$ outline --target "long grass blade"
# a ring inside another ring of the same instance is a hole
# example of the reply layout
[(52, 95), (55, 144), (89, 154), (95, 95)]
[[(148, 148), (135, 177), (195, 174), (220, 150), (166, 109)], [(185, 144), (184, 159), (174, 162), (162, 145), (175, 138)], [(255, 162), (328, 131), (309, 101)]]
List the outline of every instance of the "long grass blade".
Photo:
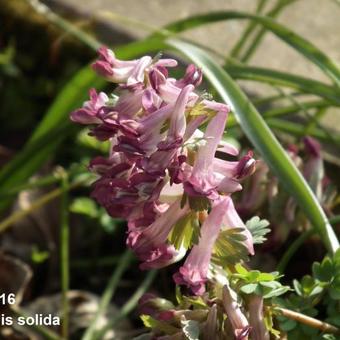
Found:
[(340, 87), (340, 68), (325, 54), (313, 44), (294, 32), (288, 28), (267, 17), (260, 16), (236, 11), (221, 11), (219, 12), (212, 12), (205, 14), (201, 14), (177, 21), (167, 26), (166, 29), (174, 33), (178, 33), (186, 30), (195, 28), (203, 25), (226, 20), (234, 20), (236, 19), (241, 20), (245, 19), (252, 20), (260, 24), (279, 38), (288, 44), (301, 54), (307, 58), (320, 68), (327, 75)]
[(93, 340), (98, 327), (97, 323), (100, 318), (105, 314), (107, 309), (114, 294), (121, 278), (125, 270), (127, 269), (133, 258), (131, 251), (127, 250), (122, 256), (119, 264), (112, 275), (104, 292), (101, 299), (98, 310), (95, 316), (90, 325), (85, 332), (81, 340)]
[[(256, 32), (254, 37), (252, 41), (250, 41), (250, 42), (247, 49), (242, 56), (241, 59), (242, 62), (246, 63), (251, 57), (255, 52), (264, 36), (266, 32), (266, 28), (262, 28)], [(298, 0), (279, 0), (274, 8), (265, 15), (273, 19), (277, 17), (284, 8), (293, 3), (297, 1)]]
[(258, 112), (235, 82), (230, 77), (210, 56), (199, 48), (191, 44), (173, 39), (168, 41), (169, 45), (182, 53), (193, 62), (202, 68), (205, 75), (225, 102), (231, 103), (233, 111), (243, 130), (246, 135), (279, 179), (288, 192), (292, 195), (318, 232), (329, 252), (334, 253), (339, 247), (339, 242), (324, 212), (312, 191), (301, 174)]
[[(249, 22), (246, 28), (237, 42), (232, 49), (230, 53), (230, 56), (234, 58), (238, 58), (239, 55), (244, 46), (251, 35), (253, 33), (256, 26), (256, 22)], [(255, 12), (255, 13), (259, 15), (263, 10), (268, 0), (258, 0), (257, 6)]]
[[(265, 120), (269, 126), (274, 129), (297, 137), (301, 137), (305, 136), (306, 125), (299, 123), (285, 120), (277, 118), (269, 118)], [(323, 142), (334, 144), (333, 140), (334, 140), (338, 143), (340, 143), (340, 134), (338, 133), (333, 134), (333, 139), (332, 141), (326, 132), (316, 127), (308, 132), (310, 136), (314, 137), (318, 139)]]
[(340, 101), (339, 90), (335, 87), (323, 83), (319, 81), (296, 75), (265, 68), (246, 66), (236, 66), (232, 65), (225, 68), (232, 78), (261, 82), (273, 85), (288, 87), (302, 92), (316, 95), (329, 100), (334, 105), (340, 106)]

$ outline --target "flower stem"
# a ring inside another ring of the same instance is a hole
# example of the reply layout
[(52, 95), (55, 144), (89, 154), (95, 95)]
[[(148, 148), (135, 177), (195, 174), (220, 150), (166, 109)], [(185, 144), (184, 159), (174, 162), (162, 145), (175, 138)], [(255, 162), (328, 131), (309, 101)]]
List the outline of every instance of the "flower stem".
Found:
[[(253, 41), (250, 42), (248, 48), (245, 52), (241, 58), (241, 61), (247, 63), (256, 50), (264, 36), (266, 32), (266, 28), (262, 28), (258, 31), (257, 31)], [(297, 0), (279, 0), (277, 4), (271, 11), (266, 14), (266, 16), (272, 18), (276, 18), (281, 11), (287, 6)]]
[(19, 192), (23, 190), (27, 190), (46, 186), (56, 183), (60, 181), (60, 178), (59, 178), (54, 175), (50, 175), (48, 176), (33, 180), (32, 182), (26, 183), (22, 185), (17, 186), (9, 190), (6, 190), (6, 192), (0, 192), (0, 198), (15, 195)]
[(287, 318), (298, 322), (306, 325), (313, 328), (318, 329), (323, 332), (327, 333), (336, 334), (340, 334), (340, 329), (330, 324), (311, 317), (282, 307), (276, 307), (275, 309), (282, 315)]
[(142, 283), (127, 302), (123, 306), (120, 311), (115, 317), (111, 319), (109, 323), (101, 330), (98, 333), (92, 340), (103, 339), (107, 331), (111, 329), (116, 325), (118, 321), (127, 316), (135, 307), (142, 296), (148, 289), (151, 284), (155, 278), (158, 270), (152, 270), (148, 272), (146, 277)]
[(60, 16), (51, 11), (49, 7), (37, 0), (28, 0), (33, 9), (42, 15), (46, 18), (51, 22), (69, 34), (75, 37), (86, 45), (93, 50), (97, 50), (101, 44), (94, 38), (76, 26), (64, 19)]
[[(306, 240), (314, 234), (316, 233), (316, 229), (309, 229), (301, 234), (300, 236), (293, 241), (282, 257), (277, 267), (277, 269), (280, 273), (284, 273), (286, 267), (289, 262), (296, 252)], [(340, 215), (337, 215), (330, 218), (329, 217), (329, 221), (331, 224), (335, 224), (340, 222)]]
[(282, 257), (278, 265), (277, 269), (280, 273), (284, 273), (286, 267), (289, 262), (293, 256), (296, 252), (307, 239), (315, 233), (316, 233), (315, 229), (309, 229), (301, 234), (300, 236), (293, 241)]
[[(32, 203), (28, 208), (25, 208), (14, 213), (5, 219), (0, 223), (0, 233), (4, 232), (6, 229), (16, 222), (20, 220), (27, 215), (31, 214), (34, 211), (38, 209), (47, 203), (59, 196), (64, 192), (64, 188), (58, 188), (52, 191), (51, 191), (37, 200)], [(82, 181), (78, 181), (73, 183), (68, 186), (67, 190), (70, 190), (75, 188), (82, 184)]]
[[(246, 42), (249, 37), (254, 31), (254, 28), (255, 30), (257, 24), (253, 21), (248, 24), (248, 25), (242, 35), (238, 41), (232, 49), (230, 53), (230, 56), (234, 58), (238, 58), (241, 50), (242, 50)], [(258, 2), (256, 10), (256, 14), (260, 14), (266, 4), (267, 0), (258, 0)]]
[(131, 251), (127, 250), (122, 256), (120, 262), (118, 266), (113, 273), (103, 294), (100, 302), (98, 310), (95, 316), (90, 325), (85, 332), (81, 340), (93, 340), (97, 325), (97, 321), (104, 315), (109, 304), (113, 296), (118, 285), (120, 279), (125, 270), (127, 269), (130, 263), (133, 258)]
[(62, 190), (61, 211), (61, 220), (60, 243), (61, 269), (62, 309), (62, 339), (68, 339), (69, 321), (69, 304), (68, 300), (69, 280), (69, 239), (68, 208), (68, 196), (69, 184), (67, 174), (65, 173), (62, 179), (61, 186)]

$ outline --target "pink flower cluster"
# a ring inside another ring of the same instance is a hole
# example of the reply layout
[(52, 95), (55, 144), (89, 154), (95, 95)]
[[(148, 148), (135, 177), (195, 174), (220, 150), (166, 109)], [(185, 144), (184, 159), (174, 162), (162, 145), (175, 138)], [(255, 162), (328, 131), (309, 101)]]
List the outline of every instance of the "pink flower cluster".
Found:
[[(118, 84), (115, 92), (119, 99), (90, 89), (90, 100), (84, 103), (83, 107), (71, 113), (71, 119), (75, 122), (91, 126), (90, 134), (101, 141), (109, 140), (111, 145), (109, 158), (99, 157), (92, 160), (89, 168), (100, 176), (94, 184), (92, 196), (103, 206), (112, 217), (120, 217), (126, 219), (128, 223), (127, 244), (142, 262), (141, 269), (159, 268), (180, 260), (188, 250), (183, 247), (176, 249), (169, 241), (169, 235), (177, 223), (194, 211), (198, 213), (203, 210), (207, 216), (202, 222), (198, 244), (193, 246), (184, 264), (174, 276), (176, 283), (186, 285), (196, 294), (204, 293), (208, 269), (214, 245), (221, 228), (243, 227), (249, 253), (253, 254), (252, 238), (236, 211), (230, 196), (233, 192), (241, 190), (240, 180), (254, 172), (255, 162), (250, 152), (238, 161), (225, 161), (228, 155), (236, 156), (239, 152), (236, 148), (222, 139), (228, 113), (230, 109), (228, 105), (205, 99), (194, 90), (202, 81), (202, 71), (193, 65), (189, 65), (183, 78), (177, 79), (169, 77), (168, 69), (177, 65), (177, 61), (173, 59), (159, 59), (155, 60), (148, 56), (133, 61), (122, 61), (117, 59), (111, 50), (104, 47), (99, 49), (99, 59), (93, 65), (94, 70), (109, 81)], [(204, 133), (198, 128), (206, 122), (207, 126)]]

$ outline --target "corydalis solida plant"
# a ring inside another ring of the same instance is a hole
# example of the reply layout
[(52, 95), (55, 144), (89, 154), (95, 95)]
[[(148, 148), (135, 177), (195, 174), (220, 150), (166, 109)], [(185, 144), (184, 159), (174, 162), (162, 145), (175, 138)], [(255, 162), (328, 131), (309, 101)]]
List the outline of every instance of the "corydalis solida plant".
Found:
[[(249, 253), (254, 254), (252, 237), (235, 210), (231, 194), (242, 189), (240, 181), (255, 170), (255, 162), (250, 152), (238, 161), (227, 161), (227, 156), (235, 156), (239, 153), (236, 148), (222, 139), (230, 107), (205, 98), (195, 91), (202, 81), (202, 72), (192, 64), (188, 66), (182, 79), (169, 78), (168, 69), (178, 65), (175, 59), (153, 59), (147, 56), (131, 61), (119, 61), (111, 50), (103, 47), (99, 50), (99, 59), (92, 65), (95, 71), (110, 82), (118, 84), (115, 93), (118, 97), (110, 97), (103, 92), (97, 93), (94, 89), (90, 89), (90, 100), (84, 103), (83, 107), (71, 113), (71, 119), (79, 124), (91, 125), (90, 134), (100, 141), (110, 141), (110, 153), (107, 158), (97, 157), (91, 161), (89, 168), (100, 177), (93, 185), (92, 197), (112, 216), (126, 219), (128, 223), (127, 244), (141, 261), (140, 269), (160, 268), (182, 259), (190, 247), (190, 253), (174, 277), (175, 283), (187, 286), (196, 295), (203, 295), (215, 243), (221, 231), (230, 228), (242, 228), (243, 242)], [(184, 233), (180, 227), (185, 225), (196, 226), (199, 230), (199, 236), (196, 241), (192, 231)], [(204, 133), (198, 128), (207, 123)]]

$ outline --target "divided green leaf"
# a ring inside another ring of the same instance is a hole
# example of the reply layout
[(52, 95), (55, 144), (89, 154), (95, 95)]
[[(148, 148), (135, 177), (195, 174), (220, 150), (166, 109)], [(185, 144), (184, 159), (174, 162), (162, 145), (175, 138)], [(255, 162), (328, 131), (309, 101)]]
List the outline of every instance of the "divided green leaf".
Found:
[(256, 244), (261, 244), (268, 239), (264, 236), (270, 232), (269, 223), (267, 220), (263, 219), (261, 220), (258, 216), (254, 216), (254, 217), (247, 221), (246, 225), (248, 229), (251, 233), (253, 237), (253, 243)]
[(190, 248), (193, 244), (197, 244), (199, 236), (199, 232), (200, 232), (198, 219), (196, 213), (190, 213), (184, 217), (177, 222), (171, 232), (169, 236), (169, 242), (173, 244), (178, 251), (182, 246), (186, 249)]
[(233, 265), (241, 260), (246, 261), (248, 260), (248, 250), (244, 243), (246, 236), (242, 233), (244, 229), (242, 228), (233, 228), (221, 231), (217, 240), (215, 243), (212, 259), (214, 263), (223, 267), (229, 265)]

